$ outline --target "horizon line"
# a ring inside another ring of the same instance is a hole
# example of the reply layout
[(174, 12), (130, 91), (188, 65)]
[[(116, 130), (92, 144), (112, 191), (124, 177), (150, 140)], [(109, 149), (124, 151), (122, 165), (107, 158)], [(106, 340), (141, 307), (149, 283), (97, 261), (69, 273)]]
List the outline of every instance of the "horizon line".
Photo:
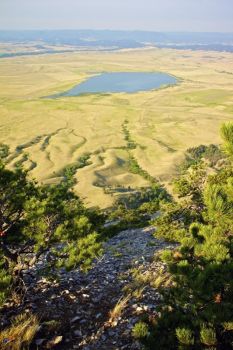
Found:
[(17, 32), (24, 31), (101, 31), (130, 32), (141, 32), (162, 33), (187, 33), (194, 34), (192, 33), (199, 34), (233, 34), (233, 31), (199, 31), (173, 30), (175, 31), (169, 30), (162, 30), (132, 29), (107, 29), (109, 28), (104, 29), (100, 29), (100, 28), (96, 29), (90, 28), (55, 28), (33, 28), (35, 29), (23, 28), (19, 29), (15, 28), (10, 28), (12, 29), (6, 28), (0, 28), (0, 31), (19, 31)]

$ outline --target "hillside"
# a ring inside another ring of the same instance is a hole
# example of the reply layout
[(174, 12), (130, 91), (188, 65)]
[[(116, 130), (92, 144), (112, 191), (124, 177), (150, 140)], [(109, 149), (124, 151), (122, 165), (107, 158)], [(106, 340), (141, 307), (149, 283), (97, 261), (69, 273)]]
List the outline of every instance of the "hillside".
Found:
[(0, 176), (1, 203), (0, 258), (0, 308), (1, 324), (0, 343), (3, 350), (21, 350), (26, 346), (32, 350), (38, 349), (136, 349), (182, 349), (197, 350), (211, 347), (218, 350), (232, 350), (232, 317), (233, 313), (232, 302), (232, 242), (233, 190), (232, 160), (233, 152), (233, 122), (224, 124), (221, 128), (223, 149), (213, 145), (187, 149), (185, 158), (173, 183), (177, 199), (172, 198), (157, 182), (152, 185), (150, 191), (132, 194), (106, 213), (96, 209), (87, 209), (73, 190), (75, 183), (74, 173), (70, 173), (59, 185), (42, 186), (31, 181), (26, 172), (20, 167), (14, 171), (8, 170), (4, 163), (8, 158), (9, 148), (1, 144), (0, 153), (1, 159)]

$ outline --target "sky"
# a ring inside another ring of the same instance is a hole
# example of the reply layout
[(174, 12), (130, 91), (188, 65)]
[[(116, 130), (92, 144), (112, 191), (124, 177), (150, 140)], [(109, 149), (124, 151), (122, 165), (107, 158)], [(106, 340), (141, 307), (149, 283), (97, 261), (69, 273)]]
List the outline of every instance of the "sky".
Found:
[(220, 32), (233, 32), (233, 0), (0, 0), (0, 29), (105, 29), (142, 30), (161, 31)]

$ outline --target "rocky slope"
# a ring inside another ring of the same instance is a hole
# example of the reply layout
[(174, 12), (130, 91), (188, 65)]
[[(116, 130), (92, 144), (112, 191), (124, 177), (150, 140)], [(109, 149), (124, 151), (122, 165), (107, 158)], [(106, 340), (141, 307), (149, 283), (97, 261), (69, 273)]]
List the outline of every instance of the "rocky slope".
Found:
[[(35, 342), (39, 349), (51, 348), (57, 342), (56, 348), (69, 350), (73, 349), (94, 350), (140, 349), (140, 344), (132, 338), (132, 328), (145, 312), (152, 318), (156, 315), (156, 307), (160, 297), (153, 283), (159, 272), (165, 270), (165, 265), (153, 259), (155, 252), (172, 246), (157, 239), (153, 235), (155, 230), (152, 226), (142, 229), (133, 229), (124, 231), (112, 238), (105, 244), (103, 257), (97, 260), (90, 271), (85, 274), (78, 270), (74, 270), (70, 272), (60, 271), (59, 280), (54, 280), (42, 278), (29, 277), (28, 297), (24, 302), (23, 308), (40, 314), (42, 322), (42, 326)], [(51, 322), (43, 322), (47, 319)], [(47, 330), (50, 324), (50, 331)], [(56, 325), (54, 329), (52, 325)]]

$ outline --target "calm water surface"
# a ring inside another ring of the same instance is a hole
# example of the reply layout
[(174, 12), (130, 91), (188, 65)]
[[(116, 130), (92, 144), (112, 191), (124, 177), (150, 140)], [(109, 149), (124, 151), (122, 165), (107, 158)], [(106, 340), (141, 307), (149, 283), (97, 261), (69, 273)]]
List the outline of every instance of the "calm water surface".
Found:
[(87, 93), (118, 93), (122, 92), (129, 93), (134, 93), (140, 91), (144, 91), (156, 89), (169, 85), (173, 85), (177, 83), (177, 78), (165, 73), (145, 72), (114, 72), (112, 73), (102, 73), (98, 75), (91, 77), (85, 81), (75, 86), (71, 89), (60, 94), (59, 94), (52, 97), (67, 96), (76, 96)]

